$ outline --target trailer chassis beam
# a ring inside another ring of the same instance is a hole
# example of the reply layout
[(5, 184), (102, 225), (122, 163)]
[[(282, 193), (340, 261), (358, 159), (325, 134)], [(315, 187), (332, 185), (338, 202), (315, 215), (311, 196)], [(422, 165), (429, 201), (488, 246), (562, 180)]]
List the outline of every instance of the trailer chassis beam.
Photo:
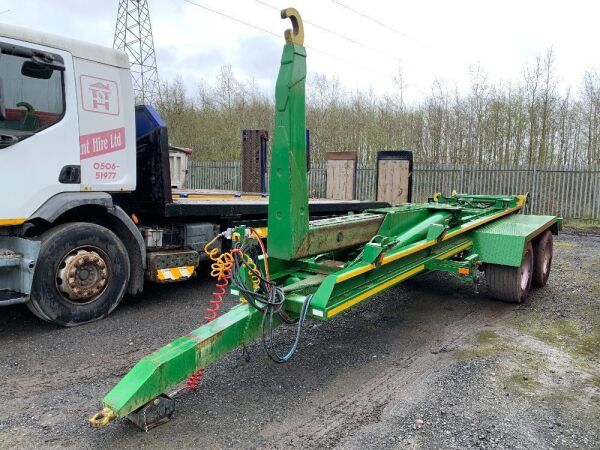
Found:
[[(139, 361), (133, 368), (105, 397), (102, 402), (104, 408), (116, 417), (125, 417), (169, 389), (183, 381), (190, 375), (199, 369), (205, 368), (226, 354), (243, 344), (254, 340), (260, 332), (262, 316), (261, 312), (247, 304), (240, 304), (213, 321), (172, 342)], [(101, 426), (103, 417), (96, 418), (92, 417), (91, 424)]]

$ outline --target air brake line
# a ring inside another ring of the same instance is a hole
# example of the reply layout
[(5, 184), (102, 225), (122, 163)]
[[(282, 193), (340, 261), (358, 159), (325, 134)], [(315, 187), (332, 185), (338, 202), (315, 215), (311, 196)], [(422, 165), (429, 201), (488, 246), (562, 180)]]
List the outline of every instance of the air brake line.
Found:
[[(233, 258), (230, 252), (226, 252), (219, 255), (219, 249), (210, 247), (225, 233), (220, 233), (204, 246), (204, 251), (212, 261), (210, 276), (217, 279), (215, 287), (217, 289), (212, 293), (213, 297), (210, 301), (210, 305), (207, 309), (203, 319), (208, 323), (216, 319), (223, 301), (223, 297), (226, 293), (231, 275), (231, 269), (233, 262)], [(186, 388), (191, 391), (196, 390), (202, 379), (204, 373), (204, 369), (199, 369), (187, 378), (186, 384)]]
[[(301, 310), (300, 317), (295, 320), (290, 318), (282, 308), (285, 300), (285, 295), (283, 290), (270, 281), (270, 277), (266, 249), (256, 229), (249, 229), (253, 239), (257, 241), (261, 249), (264, 263), (264, 276), (252, 257), (245, 247), (245, 242), (239, 247), (235, 247), (230, 251), (219, 254), (220, 250), (216, 247), (212, 247), (217, 240), (227, 235), (231, 230), (219, 234), (204, 246), (204, 251), (212, 261), (210, 275), (217, 280), (210, 304), (203, 318), (207, 324), (217, 318), (229, 283), (242, 294), (245, 301), (264, 314), (261, 322), (263, 346), (269, 358), (278, 363), (288, 362), (296, 352), (300, 339), (301, 331), (307, 315), (312, 295), (307, 296)], [(281, 356), (275, 349), (273, 343), (274, 316), (286, 324), (298, 323), (295, 339), (289, 351)], [(185, 389), (192, 391), (196, 389), (201, 382), (205, 369), (199, 369), (187, 378)], [(241, 276), (240, 270), (243, 265), (253, 289), (248, 288)]]

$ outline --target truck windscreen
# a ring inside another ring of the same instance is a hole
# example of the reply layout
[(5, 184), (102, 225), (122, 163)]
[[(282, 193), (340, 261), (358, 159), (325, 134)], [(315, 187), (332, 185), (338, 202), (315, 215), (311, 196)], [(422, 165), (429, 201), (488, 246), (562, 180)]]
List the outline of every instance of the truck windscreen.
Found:
[(0, 45), (0, 148), (11, 145), (44, 129), (58, 122), (64, 114), (65, 106), (62, 61), (57, 62), (61, 65), (57, 68), (52, 67), (53, 55), (50, 60), (31, 53), (20, 51), (14, 51), (15, 47), (8, 49), (4, 45)]

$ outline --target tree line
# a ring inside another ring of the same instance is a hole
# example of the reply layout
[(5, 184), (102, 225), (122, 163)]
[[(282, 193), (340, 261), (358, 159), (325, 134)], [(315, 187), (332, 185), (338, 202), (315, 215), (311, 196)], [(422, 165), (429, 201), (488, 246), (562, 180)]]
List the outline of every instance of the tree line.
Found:
[[(401, 71), (394, 77), (395, 91), (379, 96), (369, 91), (350, 91), (343, 89), (337, 78), (318, 75), (311, 76), (307, 83), (307, 125), (311, 134), (311, 159), (322, 162), (325, 152), (356, 150), (362, 163), (373, 163), (378, 150), (413, 149), (416, 161), (423, 162), (594, 167), (600, 166), (600, 74), (593, 69), (584, 73), (580, 86), (567, 89), (558, 89), (554, 51), (550, 49), (523, 70), (518, 82), (491, 83), (481, 67), (472, 67), (470, 87), (467, 91), (460, 91), (441, 81), (434, 82), (430, 94), (414, 105), (404, 102), (405, 88)], [(171, 144), (194, 148), (193, 159), (231, 161), (240, 159), (242, 129), (265, 129), (273, 133), (273, 94), (264, 92), (253, 80), (239, 80), (230, 66), (224, 66), (213, 83), (200, 83), (195, 92), (187, 92), (181, 77), (162, 85), (159, 111), (168, 124)]]

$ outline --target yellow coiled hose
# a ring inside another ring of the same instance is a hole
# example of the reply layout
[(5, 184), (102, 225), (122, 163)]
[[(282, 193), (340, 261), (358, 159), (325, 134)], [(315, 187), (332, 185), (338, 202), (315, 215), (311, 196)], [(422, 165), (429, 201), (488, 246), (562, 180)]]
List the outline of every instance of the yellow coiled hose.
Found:
[(226, 252), (219, 255), (220, 249), (218, 248), (210, 248), (220, 236), (218, 234), (216, 237), (205, 245), (204, 250), (212, 262), (210, 275), (218, 280), (225, 279), (230, 271), (233, 264), (233, 257), (230, 252)]
[[(210, 248), (220, 236), (216, 236), (215, 238), (205, 245), (204, 250), (212, 262), (210, 276), (221, 281), (228, 277), (232, 267), (234, 260), (233, 256), (231, 252), (227, 252), (219, 254), (219, 248)], [(258, 276), (259, 271), (255, 263), (249, 255), (239, 250), (233, 250), (240, 253), (245, 263), (252, 270), (248, 270), (249, 277), (254, 290), (257, 291), (260, 285), (260, 280)]]

